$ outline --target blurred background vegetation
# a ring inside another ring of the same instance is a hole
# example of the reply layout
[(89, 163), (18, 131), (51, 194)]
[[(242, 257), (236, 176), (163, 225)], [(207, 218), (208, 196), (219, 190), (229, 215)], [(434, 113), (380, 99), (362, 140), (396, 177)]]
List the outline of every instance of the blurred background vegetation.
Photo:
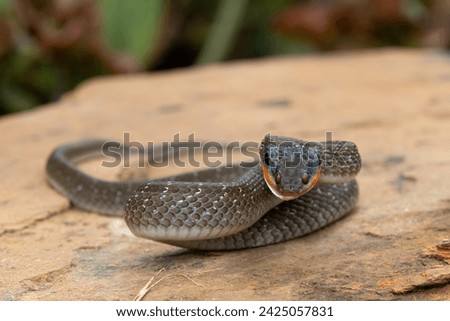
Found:
[(238, 59), (258, 58), (267, 56), (391, 46), (450, 48), (450, 0), (212, 0), (0, 0), (0, 114), (22, 111), (55, 100), (84, 80), (98, 75), (160, 70)]

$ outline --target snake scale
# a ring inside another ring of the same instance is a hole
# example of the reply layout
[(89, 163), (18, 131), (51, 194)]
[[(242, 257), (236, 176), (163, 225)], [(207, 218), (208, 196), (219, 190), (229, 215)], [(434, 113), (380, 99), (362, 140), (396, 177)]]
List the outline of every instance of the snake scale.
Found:
[(84, 210), (97, 212), (109, 215), (122, 215), (134, 235), (178, 246), (202, 250), (229, 250), (263, 246), (289, 240), (310, 233), (335, 221), (347, 214), (355, 207), (358, 196), (358, 187), (355, 177), (361, 166), (361, 159), (356, 145), (348, 141), (332, 141), (313, 143), (293, 138), (266, 135), (260, 144), (260, 161), (249, 167), (234, 166), (209, 169), (159, 180), (141, 181), (106, 181), (88, 175), (77, 168), (77, 163), (100, 152), (105, 140), (87, 140), (58, 146), (51, 154), (46, 165), (47, 180), (52, 187), (65, 196), (76, 206)]

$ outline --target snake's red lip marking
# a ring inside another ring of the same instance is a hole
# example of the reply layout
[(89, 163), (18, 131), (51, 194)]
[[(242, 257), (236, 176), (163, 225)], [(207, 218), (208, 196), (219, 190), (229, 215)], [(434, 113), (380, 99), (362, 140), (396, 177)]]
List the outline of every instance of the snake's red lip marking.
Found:
[(275, 194), (279, 198), (285, 200), (292, 200), (297, 198), (303, 195), (312, 189), (316, 185), (320, 178), (320, 168), (318, 168), (316, 174), (312, 177), (310, 181), (305, 187), (300, 190), (292, 192), (290, 191), (281, 191), (277, 185), (274, 178), (270, 173), (268, 167), (263, 165), (262, 168), (263, 176), (268, 186), (274, 195)]

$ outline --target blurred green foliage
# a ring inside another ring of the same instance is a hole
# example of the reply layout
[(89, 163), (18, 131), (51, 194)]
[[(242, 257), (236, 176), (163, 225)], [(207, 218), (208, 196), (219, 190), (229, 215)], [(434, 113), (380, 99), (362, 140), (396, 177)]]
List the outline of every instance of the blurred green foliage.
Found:
[(115, 0), (100, 0), (99, 4), (106, 40), (112, 49), (124, 53), (131, 54), (144, 64), (148, 57), (148, 53), (152, 51), (157, 44), (161, 20), (167, 9), (167, 2), (160, 0), (135, 0), (131, 1)]
[(237, 59), (289, 54), (299, 54), (314, 51), (352, 49), (387, 45), (392, 46), (448, 46), (450, 37), (450, 0), (205, 0), (10, 0), (0, 0), (0, 114), (22, 111), (57, 99), (63, 94), (88, 78), (106, 74), (159, 70)]
[(205, 43), (197, 59), (197, 64), (205, 64), (223, 60), (225, 59), (231, 48), (234, 38), (238, 31), (244, 17), (245, 10), (248, 0), (242, 0), (238, 1), (232, 0), (225, 0), (220, 2), (215, 18), (212, 23), (204, 43)]

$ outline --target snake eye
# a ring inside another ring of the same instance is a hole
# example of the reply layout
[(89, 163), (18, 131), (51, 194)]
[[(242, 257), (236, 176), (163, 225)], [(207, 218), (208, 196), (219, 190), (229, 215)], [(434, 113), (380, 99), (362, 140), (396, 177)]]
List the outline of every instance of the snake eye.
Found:
[(281, 183), (281, 174), (278, 172), (276, 172), (275, 176), (274, 174), (275, 182), (277, 185)]
[(269, 166), (270, 164), (270, 159), (269, 154), (270, 153), (266, 152), (264, 154), (264, 162), (266, 166)]
[(304, 173), (302, 176), (302, 182), (303, 184), (307, 184), (309, 181), (310, 177), (308, 173)]

